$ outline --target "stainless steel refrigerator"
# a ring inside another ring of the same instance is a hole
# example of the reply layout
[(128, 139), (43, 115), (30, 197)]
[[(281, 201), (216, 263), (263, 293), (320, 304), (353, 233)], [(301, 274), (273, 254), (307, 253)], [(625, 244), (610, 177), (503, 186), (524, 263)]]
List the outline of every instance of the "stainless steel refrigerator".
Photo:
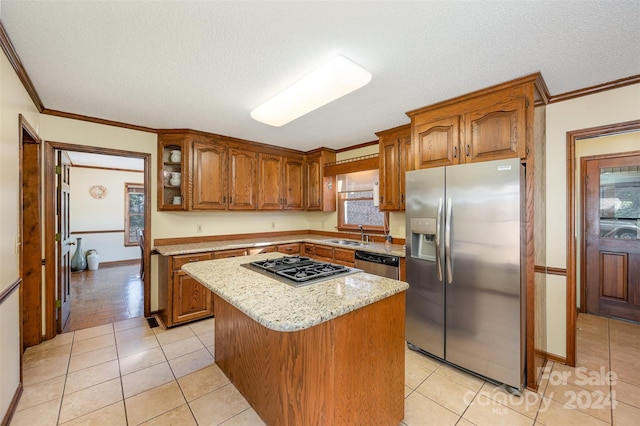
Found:
[(411, 349), (418, 349), (477, 374), (518, 389), (523, 388), (525, 369), (525, 325), (523, 241), (524, 193), (524, 169), (518, 158), (412, 171), (406, 173), (406, 271), (408, 284), (406, 314), (406, 339)]

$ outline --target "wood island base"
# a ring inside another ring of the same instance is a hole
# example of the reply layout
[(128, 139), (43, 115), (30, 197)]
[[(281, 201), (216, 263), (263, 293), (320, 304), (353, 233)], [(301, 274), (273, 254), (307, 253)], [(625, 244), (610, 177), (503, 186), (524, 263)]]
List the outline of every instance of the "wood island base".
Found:
[(216, 363), (267, 425), (398, 425), (404, 418), (405, 291), (399, 293), (310, 328), (291, 332), (274, 331), (258, 323), (220, 297), (214, 297), (215, 323), (215, 357)]

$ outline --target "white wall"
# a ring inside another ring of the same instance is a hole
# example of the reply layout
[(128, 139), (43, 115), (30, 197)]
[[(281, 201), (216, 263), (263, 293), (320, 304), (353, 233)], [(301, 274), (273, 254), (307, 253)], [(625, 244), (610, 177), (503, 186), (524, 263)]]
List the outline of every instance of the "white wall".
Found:
[[(143, 172), (137, 172), (71, 167), (70, 172), (70, 217), (71, 233), (73, 238), (81, 237), (84, 252), (90, 249), (96, 249), (100, 257), (100, 262), (108, 262), (133, 259), (139, 259), (141, 254), (138, 246), (125, 246), (124, 236), (125, 220), (125, 183), (135, 183), (144, 184)], [(103, 185), (107, 190), (107, 197), (100, 199), (92, 198), (89, 191), (93, 185)], [(107, 231), (109, 230), (120, 230), (115, 233), (83, 233), (89, 231)]]
[[(547, 106), (546, 138), (546, 158), (547, 188), (546, 192), (547, 214), (546, 222), (547, 230), (547, 267), (566, 268), (566, 250), (567, 246), (566, 235), (566, 201), (567, 197), (566, 186), (566, 133), (572, 131), (640, 119), (640, 84), (637, 84), (557, 103), (553, 103)], [(547, 352), (562, 357), (566, 357), (566, 276), (547, 275)]]
[[(19, 218), (20, 210), (19, 191), (19, 114), (23, 115), (29, 123), (37, 132), (39, 127), (39, 114), (37, 110), (4, 54), (0, 54), (0, 217), (0, 292), (6, 289), (19, 278), (19, 255), (15, 244), (20, 238), (20, 229)], [(3, 418), (19, 385), (20, 348), (19, 299), (20, 290), (16, 289), (0, 306), (0, 418)]]

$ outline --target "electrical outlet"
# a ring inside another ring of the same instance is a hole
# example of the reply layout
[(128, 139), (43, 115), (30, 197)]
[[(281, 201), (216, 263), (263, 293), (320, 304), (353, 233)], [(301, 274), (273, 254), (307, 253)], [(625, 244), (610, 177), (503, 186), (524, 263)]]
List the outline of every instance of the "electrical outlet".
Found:
[(321, 222), (321, 228), (324, 229), (324, 226), (325, 222), (323, 219)]
[(276, 225), (275, 227), (275, 222), (271, 222), (271, 228), (274, 229), (275, 229)]
[(196, 227), (196, 232), (198, 233), (202, 233), (202, 224), (197, 224)]

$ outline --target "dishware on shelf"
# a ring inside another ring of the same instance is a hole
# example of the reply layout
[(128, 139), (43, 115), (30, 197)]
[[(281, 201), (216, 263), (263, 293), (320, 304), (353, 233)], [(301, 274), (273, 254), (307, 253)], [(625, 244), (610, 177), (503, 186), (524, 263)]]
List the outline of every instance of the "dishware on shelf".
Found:
[(170, 161), (175, 163), (179, 163), (181, 160), (181, 151), (179, 150), (171, 150), (170, 153)]
[(170, 184), (174, 186), (179, 186), (181, 182), (181, 173), (179, 172), (171, 172)]
[(182, 197), (180, 196), (174, 196), (173, 199), (173, 203), (174, 205), (178, 205), (182, 204)]

